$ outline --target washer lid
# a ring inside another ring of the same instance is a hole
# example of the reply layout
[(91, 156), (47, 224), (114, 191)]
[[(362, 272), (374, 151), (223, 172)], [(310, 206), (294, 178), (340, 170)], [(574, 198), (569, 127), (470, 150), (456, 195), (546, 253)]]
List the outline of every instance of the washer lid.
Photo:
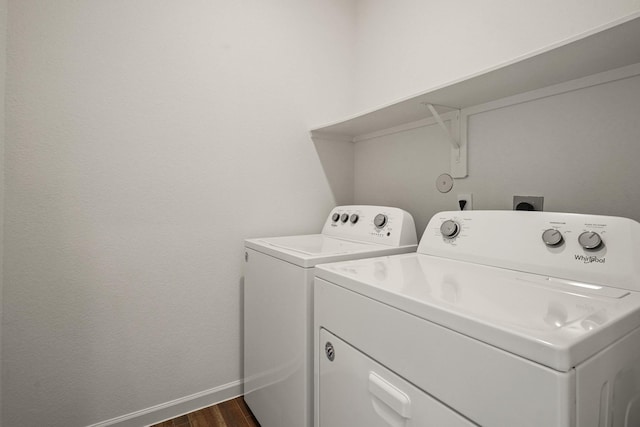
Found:
[(372, 243), (352, 241), (320, 234), (308, 235), (290, 236), (244, 240), (246, 247), (268, 254), (303, 267), (312, 267), (319, 263), (332, 262), (351, 259), (367, 254), (367, 256), (377, 256), (415, 251), (416, 245), (394, 247)]
[(368, 259), (321, 265), (316, 268), (316, 276), (458, 332), (560, 371), (567, 371), (612, 343), (640, 325), (640, 293), (550, 277), (414, 253), (383, 258)]
[(268, 245), (287, 250), (300, 253), (305, 255), (318, 256), (330, 254), (335, 255), (356, 252), (370, 249), (374, 244), (357, 242), (320, 235), (308, 235), (306, 236), (290, 236), (260, 239), (260, 241)]

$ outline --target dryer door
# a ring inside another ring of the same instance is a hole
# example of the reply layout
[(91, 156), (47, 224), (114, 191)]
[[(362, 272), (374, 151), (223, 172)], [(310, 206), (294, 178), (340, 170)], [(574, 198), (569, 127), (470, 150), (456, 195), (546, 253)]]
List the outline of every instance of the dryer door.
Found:
[(476, 425), (439, 402), (326, 330), (321, 328), (319, 347), (319, 409), (319, 427), (353, 427), (357, 426), (376, 427), (467, 427)]

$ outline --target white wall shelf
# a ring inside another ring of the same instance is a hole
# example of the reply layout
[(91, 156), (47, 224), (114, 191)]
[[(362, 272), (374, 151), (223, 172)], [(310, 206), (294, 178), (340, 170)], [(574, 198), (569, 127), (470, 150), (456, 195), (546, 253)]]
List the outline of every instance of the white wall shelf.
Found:
[[(460, 148), (452, 147), (452, 176), (459, 178), (467, 176), (466, 156), (467, 144), (465, 108), (471, 107), (626, 66), (640, 62), (640, 12), (632, 15), (490, 69), (429, 90), (367, 112), (311, 129), (311, 138), (316, 139), (326, 139), (356, 142), (366, 135), (375, 134), (386, 129), (400, 128), (410, 123), (433, 117), (426, 104), (433, 105), (438, 114), (455, 122), (449, 113), (462, 110), (459, 124), (452, 127), (452, 132), (460, 132), (459, 139)], [(458, 158), (457, 165), (453, 156)]]

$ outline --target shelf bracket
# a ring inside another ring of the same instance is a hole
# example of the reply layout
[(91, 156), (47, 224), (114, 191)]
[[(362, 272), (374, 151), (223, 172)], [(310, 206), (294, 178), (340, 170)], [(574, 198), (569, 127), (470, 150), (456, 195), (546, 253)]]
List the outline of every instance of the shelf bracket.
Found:
[[(432, 103), (425, 103), (424, 105), (428, 108), (431, 113), (438, 124), (443, 130), (449, 141), (453, 147), (458, 150), (460, 149), (460, 143), (449, 130), (442, 119), (440, 115), (436, 110)], [(455, 127), (452, 119), (452, 131)], [(457, 112), (459, 117), (459, 109)]]
[(455, 178), (465, 178), (467, 175), (467, 155), (466, 132), (466, 118), (461, 121), (461, 110), (449, 107), (446, 107), (454, 110), (450, 113), (451, 131), (445, 124), (442, 118), (435, 108), (433, 104), (429, 103), (423, 103), (431, 113), (433, 117), (444, 132), (451, 146), (451, 175)]

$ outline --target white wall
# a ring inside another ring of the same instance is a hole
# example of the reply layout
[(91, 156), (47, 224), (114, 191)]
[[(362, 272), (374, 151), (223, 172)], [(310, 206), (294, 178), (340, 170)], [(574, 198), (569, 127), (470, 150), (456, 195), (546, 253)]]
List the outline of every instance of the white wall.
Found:
[(446, 207), (450, 197), (443, 197), (437, 190), (435, 186), (436, 179), (441, 173), (448, 172), (450, 146), (439, 127), (435, 125), (355, 143), (354, 190), (355, 203), (362, 204), (385, 205), (400, 207), (411, 213), (414, 218), (418, 235), (420, 237), (430, 217), (429, 213), (437, 206)]
[(640, 181), (640, 169), (636, 165), (640, 156), (640, 122), (637, 115), (640, 110), (640, 75), (629, 78), (470, 116), (468, 132), (469, 154), (469, 178), (455, 180), (453, 190), (443, 195), (435, 189), (436, 176), (449, 171), (449, 146), (438, 126), (430, 126), (357, 143), (355, 149), (355, 203), (380, 203), (385, 201), (404, 208), (413, 214), (420, 235), (432, 215), (439, 211), (457, 209), (457, 193), (473, 193), (473, 209), (512, 209), (512, 195), (544, 195), (544, 210), (551, 211), (586, 213), (630, 217), (640, 222), (640, 193), (637, 189)]
[[(306, 129), (471, 74), (640, 9), (638, 0), (545, 2), (402, 1), (358, 0), (357, 5), (340, 0), (284, 0), (231, 2), (196, 0), (83, 1), (9, 0), (5, 180), (4, 282), (2, 336), (2, 425), (84, 425), (109, 419), (187, 396), (220, 388), (235, 391), (241, 379), (242, 307), (242, 238), (316, 231), (333, 203), (395, 204), (414, 213), (420, 232), (432, 212), (455, 204), (455, 194), (435, 193), (434, 177), (448, 169), (448, 151), (436, 126), (356, 144), (341, 144), (311, 144)], [(636, 158), (637, 80), (631, 80), (472, 116), (470, 124), (469, 179), (456, 181), (455, 191), (473, 192), (475, 208), (506, 208), (514, 191), (545, 195), (547, 209), (637, 215), (639, 204), (631, 187), (637, 180), (629, 160)], [(605, 167), (584, 179), (575, 157), (592, 165), (605, 156)], [(596, 115), (599, 120), (605, 104), (611, 127), (583, 129)]]
[[(311, 125), (328, 121), (335, 114), (346, 114), (350, 105), (354, 6), (341, 0), (204, 1), (137, 0), (83, 1), (9, 0), (5, 230), (5, 257), (2, 338), (3, 426), (79, 426), (102, 421), (194, 394), (227, 387), (230, 393), (240, 390), (242, 352), (242, 240), (247, 237), (316, 232), (333, 204), (351, 202), (353, 184), (346, 172), (338, 178), (326, 176), (317, 156), (330, 160), (324, 166), (330, 174), (332, 161), (353, 155), (345, 144), (319, 154), (306, 133)], [(346, 189), (333, 194), (331, 185)]]
[[(545, 196), (545, 210), (621, 215), (640, 220), (640, 196), (635, 188), (640, 179), (640, 172), (632, 164), (640, 155), (637, 113), (640, 109), (639, 80), (635, 78), (471, 116), (469, 123), (469, 178), (456, 180), (451, 194), (440, 194), (435, 188), (435, 177), (449, 171), (449, 147), (437, 125), (355, 143), (354, 197), (356, 203), (387, 203), (405, 208), (413, 214), (420, 234), (433, 214), (441, 210), (457, 209), (456, 198), (457, 193), (473, 193), (474, 209), (511, 209), (514, 194)], [(516, 2), (504, 0), (477, 2), (464, 0), (422, 2), (418, 0), (391, 3), (377, 0), (359, 0), (356, 53), (355, 104), (358, 110), (367, 110), (492, 67), (639, 10), (640, 1), (591, 2), (571, 1)]]
[(640, 9), (640, 0), (585, 1), (581, 0), (549, 0), (527, 1), (499, 0), (405, 0), (398, 2), (382, 0), (358, 0), (356, 59), (355, 106), (357, 111), (368, 110), (487, 69), (594, 28)]

